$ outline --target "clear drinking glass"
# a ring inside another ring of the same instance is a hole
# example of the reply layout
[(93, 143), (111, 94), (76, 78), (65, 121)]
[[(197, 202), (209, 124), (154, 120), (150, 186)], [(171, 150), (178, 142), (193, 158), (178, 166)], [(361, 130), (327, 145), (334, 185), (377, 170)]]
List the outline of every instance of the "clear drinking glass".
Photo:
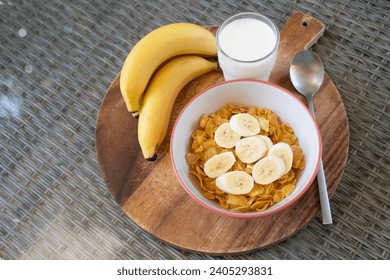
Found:
[(243, 78), (253, 78), (268, 81), (270, 74), (274, 67), (278, 50), (280, 35), (278, 28), (272, 20), (260, 14), (251, 12), (247, 12), (237, 14), (227, 19), (218, 29), (216, 34), (218, 54), (218, 60), (224, 76), (225, 80), (229, 80)]

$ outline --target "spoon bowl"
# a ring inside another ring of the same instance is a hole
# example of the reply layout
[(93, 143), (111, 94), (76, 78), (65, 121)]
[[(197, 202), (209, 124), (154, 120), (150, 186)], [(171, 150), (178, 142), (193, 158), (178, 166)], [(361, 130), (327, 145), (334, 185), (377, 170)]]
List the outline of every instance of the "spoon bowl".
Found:
[[(290, 78), (297, 91), (306, 97), (310, 111), (312, 112), (313, 118), (315, 115), (313, 100), (315, 94), (320, 88), (323, 82), (324, 74), (324, 68), (321, 60), (319, 56), (313, 52), (307, 50), (299, 53), (294, 57), (290, 67)], [(326, 183), (326, 181), (322, 161), (321, 159), (317, 175), (318, 186), (319, 190), (322, 215), (323, 224), (332, 224), (332, 219)]]
[(291, 80), (296, 90), (305, 96), (314, 96), (314, 95), (322, 85), (324, 76), (324, 68), (321, 60), (319, 56), (313, 52), (309, 51), (302, 51), (295, 56), (292, 62), (290, 70), (290, 74)]

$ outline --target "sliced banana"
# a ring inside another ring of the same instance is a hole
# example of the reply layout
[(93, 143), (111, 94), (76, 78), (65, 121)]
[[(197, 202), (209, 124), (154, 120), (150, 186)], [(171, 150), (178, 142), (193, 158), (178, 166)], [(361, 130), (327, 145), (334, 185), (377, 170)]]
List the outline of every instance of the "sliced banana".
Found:
[(256, 135), (256, 134), (260, 133), (260, 125), (257, 119), (251, 115), (246, 113), (241, 113), (234, 115), (231, 117), (229, 122), (232, 130), (241, 136), (245, 137), (252, 136)]
[(250, 136), (252, 137), (247, 137), (242, 139), (238, 141), (235, 147), (235, 152), (237, 156), (242, 162), (247, 163), (252, 163), (260, 159), (266, 155), (267, 150), (267, 146), (266, 144), (260, 137), (256, 136)]
[(218, 154), (212, 157), (205, 162), (204, 167), (204, 171), (207, 176), (211, 178), (215, 178), (219, 176), (220, 176), (226, 172), (232, 167), (236, 160), (234, 155), (233, 152), (223, 152), (225, 153)]
[(247, 173), (243, 171), (232, 171), (224, 174), (216, 179), (216, 186), (221, 190), (227, 193), (236, 195), (249, 193), (252, 189), (254, 185), (254, 181), (252, 176)]
[(267, 155), (270, 149), (273, 145), (273, 143), (271, 139), (267, 136), (263, 135), (259, 135), (256, 137), (258, 137), (263, 141), (264, 141), (267, 147)]
[(273, 155), (279, 157), (284, 161), (286, 168), (284, 175), (285, 174), (290, 171), (291, 167), (292, 167), (293, 157), (293, 152), (289, 144), (283, 142), (279, 142), (271, 147), (268, 153), (269, 156)]
[(252, 174), (254, 181), (258, 184), (264, 185), (269, 184), (275, 181), (281, 177), (285, 172), (286, 168), (284, 162), (280, 157), (276, 156), (267, 156), (257, 162), (253, 167)]
[(241, 136), (234, 132), (231, 128), (230, 123), (226, 122), (219, 126), (215, 132), (214, 139), (217, 144), (221, 147), (226, 148), (233, 148), (236, 144), (241, 138)]

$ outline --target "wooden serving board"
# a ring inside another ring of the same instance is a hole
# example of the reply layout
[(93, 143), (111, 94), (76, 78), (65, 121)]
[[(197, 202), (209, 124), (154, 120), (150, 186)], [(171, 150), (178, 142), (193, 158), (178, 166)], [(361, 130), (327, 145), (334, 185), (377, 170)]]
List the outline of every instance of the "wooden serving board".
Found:
[[(252, 219), (240, 219), (221, 216), (204, 208), (190, 198), (176, 178), (172, 167), (169, 152), (169, 142), (172, 128), (177, 116), (186, 103), (195, 95), (215, 83), (223, 81), (222, 72), (212, 72), (193, 81), (184, 88), (175, 103), (168, 132), (163, 144), (160, 148), (157, 161), (151, 162), (144, 160), (137, 139), (137, 120), (127, 111), (120, 92), (118, 75), (109, 88), (102, 103), (97, 121), (96, 136), (96, 151), (102, 175), (113, 196), (126, 214), (143, 229), (157, 238), (180, 249), (216, 255), (221, 255), (248, 252), (271, 246), (288, 238), (304, 228), (321, 211), (316, 179), (302, 198), (285, 210), (264, 218)], [(316, 117), (323, 139), (323, 162), (330, 196), (334, 193), (345, 168), (348, 150), (349, 133), (346, 112), (340, 95), (329, 76), (325, 74), (324, 83), (314, 98)], [(294, 55), (300, 51), (311, 47), (323, 33), (325, 28), (321, 22), (306, 14), (295, 12), (281, 31), (280, 45), (276, 65), (269, 80), (289, 90), (305, 102), (304, 98), (295, 91), (289, 79), (289, 66)], [(215, 34), (217, 27), (207, 27)]]

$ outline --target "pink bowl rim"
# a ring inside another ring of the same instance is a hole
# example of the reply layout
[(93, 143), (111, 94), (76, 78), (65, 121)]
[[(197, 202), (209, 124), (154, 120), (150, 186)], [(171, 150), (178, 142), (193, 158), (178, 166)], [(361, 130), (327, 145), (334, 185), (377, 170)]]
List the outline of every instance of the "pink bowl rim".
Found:
[[(271, 82), (253, 79), (234, 79), (236, 80), (223, 81), (208, 87), (191, 98), (189, 102), (184, 107), (179, 114), (175, 122), (170, 139), (170, 152), (171, 162), (175, 175), (186, 192), (198, 203), (204, 207), (220, 215), (236, 218), (247, 218), (245, 219), (263, 217), (271, 215), (281, 211), (287, 208), (293, 204), (303, 196), (312, 184), (317, 174), (321, 159), (322, 151), (322, 139), (318, 125), (307, 106), (298, 98), (288, 90)], [(238, 212), (230, 211), (227, 209), (216, 209), (205, 203), (201, 200), (192, 192), (190, 190), (182, 180), (176, 167), (175, 160), (173, 154), (173, 138), (175, 134), (177, 124), (179, 121), (182, 115), (190, 105), (193, 102), (200, 96), (211, 89), (226, 84), (235, 83), (239, 83), (241, 82), (251, 82), (265, 84), (269, 86), (274, 87), (286, 93), (296, 100), (303, 108), (307, 113), (311, 122), (313, 123), (316, 130), (319, 146), (319, 151), (315, 169), (311, 177), (299, 193), (292, 199), (282, 206), (265, 212)]]

